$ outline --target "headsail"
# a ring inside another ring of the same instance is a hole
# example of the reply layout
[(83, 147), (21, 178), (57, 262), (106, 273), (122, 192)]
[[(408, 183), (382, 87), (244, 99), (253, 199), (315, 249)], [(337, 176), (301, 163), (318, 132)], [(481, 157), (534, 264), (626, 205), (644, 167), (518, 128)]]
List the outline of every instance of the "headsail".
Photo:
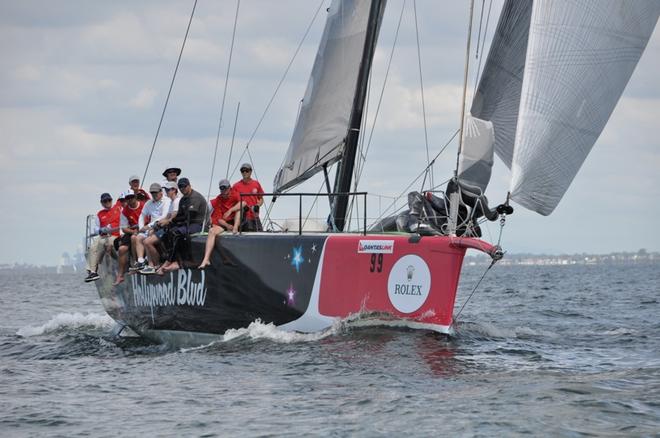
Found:
[(333, 0), (328, 13), (327, 21), (288, 151), (281, 169), (277, 172), (274, 183), (275, 191), (283, 191), (296, 185), (320, 171), (324, 165), (329, 165), (340, 158), (349, 123), (365, 41), (371, 4), (371, 0)]
[(553, 0), (534, 2), (532, 13), (513, 158), (511, 187), (512, 199), (523, 206), (544, 215), (550, 214), (560, 201), (603, 129), (633, 72), (657, 22), (660, 11), (660, 1), (656, 0)]
[(492, 122), (494, 126), (495, 144), (495, 150), (498, 155), (507, 166), (511, 167), (520, 99), (527, 46), (529, 25), (532, 8), (532, 0), (507, 0), (503, 7), (483, 72), (472, 103), (471, 112), (473, 117)]

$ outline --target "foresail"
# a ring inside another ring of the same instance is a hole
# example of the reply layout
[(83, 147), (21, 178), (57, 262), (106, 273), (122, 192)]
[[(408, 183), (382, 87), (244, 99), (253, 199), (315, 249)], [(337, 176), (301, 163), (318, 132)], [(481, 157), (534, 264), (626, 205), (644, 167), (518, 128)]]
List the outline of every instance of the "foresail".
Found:
[(470, 111), (473, 117), (492, 122), (494, 129), (496, 153), (509, 168), (511, 167), (520, 99), (527, 46), (529, 25), (532, 7), (532, 0), (507, 0), (502, 9), (499, 21), (491, 45), (490, 49)]
[(333, 0), (328, 12), (327, 21), (290, 144), (282, 168), (277, 172), (274, 183), (275, 191), (283, 191), (305, 180), (321, 170), (324, 165), (328, 165), (339, 159), (346, 134), (357, 84), (357, 79), (364, 47), (371, 2), (370, 0)]
[(623, 91), (653, 31), (660, 13), (660, 0), (562, 0), (534, 1), (532, 13), (513, 158), (511, 190), (513, 200), (525, 207), (544, 215), (550, 214), (560, 201), (603, 129)]

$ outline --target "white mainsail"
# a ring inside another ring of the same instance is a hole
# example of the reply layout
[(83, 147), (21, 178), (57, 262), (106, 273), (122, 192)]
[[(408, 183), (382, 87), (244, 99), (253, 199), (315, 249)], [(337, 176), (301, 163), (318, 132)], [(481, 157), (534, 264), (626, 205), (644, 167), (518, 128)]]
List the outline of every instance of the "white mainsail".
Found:
[(371, 0), (333, 0), (328, 12), (327, 21), (290, 144), (282, 168), (277, 172), (274, 182), (275, 191), (282, 191), (292, 187), (310, 177), (322, 169), (324, 165), (332, 164), (340, 158), (346, 134), (357, 85), (357, 80), (364, 48), (371, 3)]
[(533, 4), (512, 164), (511, 194), (513, 200), (525, 207), (544, 215), (550, 214), (560, 201), (603, 129), (632, 74), (657, 22), (660, 11), (660, 0), (536, 0)]

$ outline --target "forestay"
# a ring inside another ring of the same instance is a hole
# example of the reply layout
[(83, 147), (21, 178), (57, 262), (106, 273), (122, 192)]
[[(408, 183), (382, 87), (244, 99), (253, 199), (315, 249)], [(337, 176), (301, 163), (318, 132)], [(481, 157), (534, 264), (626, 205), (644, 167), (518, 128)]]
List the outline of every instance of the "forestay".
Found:
[(275, 191), (282, 191), (292, 187), (305, 180), (321, 170), (324, 165), (332, 164), (340, 158), (347, 130), (363, 52), (371, 2), (370, 0), (333, 0), (329, 10), (326, 25), (298, 117), (290, 145), (281, 169), (277, 172), (274, 183)]
[(513, 157), (511, 191), (512, 199), (523, 206), (544, 215), (550, 214), (560, 201), (604, 127), (631, 76), (656, 24), (660, 10), (660, 1), (656, 0), (554, 0), (550, 1), (535, 1), (533, 5)]

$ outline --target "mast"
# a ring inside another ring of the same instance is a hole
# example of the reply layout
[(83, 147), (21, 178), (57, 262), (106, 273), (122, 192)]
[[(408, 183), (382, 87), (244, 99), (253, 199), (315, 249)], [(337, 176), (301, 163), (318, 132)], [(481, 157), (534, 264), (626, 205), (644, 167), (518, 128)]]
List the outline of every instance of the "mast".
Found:
[[(369, 75), (378, 35), (379, 22), (385, 6), (386, 0), (372, 0), (369, 15), (367, 30), (361, 63), (357, 81), (357, 85), (350, 117), (348, 129), (345, 139), (344, 151), (338, 165), (334, 189), (334, 193), (345, 193), (350, 192), (361, 125), (364, 105), (365, 104)], [(337, 231), (343, 231), (346, 221), (346, 216), (349, 199), (348, 195), (335, 196), (331, 213), (334, 226)]]
[(449, 231), (449, 235), (455, 236), (457, 227), (459, 203), (458, 180), (458, 172), (460, 155), (463, 148), (464, 133), (465, 111), (469, 65), (469, 58), (471, 38), (473, 13), (474, 5), (474, 0), (471, 0), (469, 12), (469, 21), (467, 42), (465, 63), (464, 76), (463, 92), (461, 110), (461, 116), (459, 134), (459, 145), (457, 155), (456, 167), (454, 175), (455, 181), (456, 179), (457, 190), (450, 194), (450, 208), (448, 221)]

